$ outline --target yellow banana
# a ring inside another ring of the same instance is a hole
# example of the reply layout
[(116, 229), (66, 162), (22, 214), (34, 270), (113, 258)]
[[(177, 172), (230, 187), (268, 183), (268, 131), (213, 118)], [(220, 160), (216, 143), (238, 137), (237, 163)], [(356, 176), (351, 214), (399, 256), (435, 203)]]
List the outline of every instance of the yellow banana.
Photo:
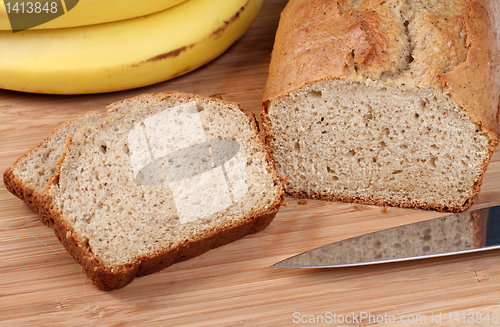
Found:
[[(63, 15), (53, 20), (31, 28), (32, 29), (52, 29), (91, 25), (103, 23), (112, 22), (143, 16), (161, 11), (176, 5), (186, 0), (150, 0), (146, 1), (132, 0), (79, 0), (77, 4)], [(6, 1), (0, 1), (0, 30), (11, 30), (11, 26), (9, 21), (5, 4)], [(11, 0), (11, 7), (17, 0)], [(37, 0), (29, 0), (34, 3)], [(65, 8), (69, 7), (66, 4)]]
[(262, 5), (263, 0), (188, 0), (179, 5), (152, 15), (111, 23), (55, 30), (28, 30), (17, 33), (0, 31), (0, 88), (36, 93), (67, 94), (98, 93), (115, 91), (145, 86), (164, 81), (191, 71), (216, 58), (244, 34), (254, 21)]

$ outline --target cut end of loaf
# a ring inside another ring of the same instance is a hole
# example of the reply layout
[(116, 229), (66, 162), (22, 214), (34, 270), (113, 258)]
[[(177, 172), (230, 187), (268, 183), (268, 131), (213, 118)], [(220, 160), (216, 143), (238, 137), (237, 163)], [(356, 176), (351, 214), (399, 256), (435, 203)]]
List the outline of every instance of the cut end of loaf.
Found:
[(482, 178), (495, 146), (481, 126), (475, 123), (456, 105), (446, 96), (431, 90), (405, 87), (387, 87), (374, 82), (349, 82), (334, 80), (325, 80), (306, 86), (268, 103), (264, 119), (269, 142), (279, 173), (287, 177), (286, 192), (295, 196), (383, 205), (394, 205), (406, 207), (432, 208), (441, 211), (462, 211), (471, 206), (479, 190)]

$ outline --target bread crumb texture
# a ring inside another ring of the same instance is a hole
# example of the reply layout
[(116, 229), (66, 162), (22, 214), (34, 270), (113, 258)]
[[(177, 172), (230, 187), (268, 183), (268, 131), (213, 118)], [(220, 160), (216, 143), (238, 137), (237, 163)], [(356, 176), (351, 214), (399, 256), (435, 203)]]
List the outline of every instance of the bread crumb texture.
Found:
[(287, 177), (286, 188), (288, 193), (296, 196), (377, 204), (429, 208), (445, 211), (460, 211), (470, 207), (479, 190), (483, 175), (498, 142), (498, 116), (500, 84), (498, 35), (500, 3), (480, 0), (346, 0), (336, 1), (314, 0), (291, 0), (283, 12), (277, 34), (262, 109), (262, 116), (266, 133), (279, 173)]
[[(283, 198), (282, 187), (262, 140), (258, 135), (254, 120), (236, 105), (210, 99), (187, 95), (166, 94), (164, 95), (133, 99), (114, 106), (109, 115), (96, 125), (81, 129), (71, 140), (61, 164), (59, 177), (48, 190), (52, 203), (52, 214), (57, 213), (59, 219), (98, 262), (100, 266), (111, 272), (188, 245), (195, 241), (214, 238), (218, 233), (250, 222), (259, 216), (276, 213)], [(217, 148), (221, 140), (232, 140), (227, 147)]]

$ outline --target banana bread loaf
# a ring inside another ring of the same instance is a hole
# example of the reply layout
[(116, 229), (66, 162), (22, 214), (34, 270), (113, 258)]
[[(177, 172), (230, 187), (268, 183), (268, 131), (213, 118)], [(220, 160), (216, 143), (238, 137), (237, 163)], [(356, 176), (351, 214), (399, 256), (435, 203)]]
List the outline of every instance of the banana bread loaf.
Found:
[(293, 196), (384, 205), (427, 208), (454, 212), (463, 211), (471, 206), (480, 189), (482, 179), (498, 141), (500, 77), (499, 30), (500, 1), (494, 0), (290, 0), (282, 14), (276, 37), (261, 111), (266, 137), (279, 173), (287, 178), (286, 191)]

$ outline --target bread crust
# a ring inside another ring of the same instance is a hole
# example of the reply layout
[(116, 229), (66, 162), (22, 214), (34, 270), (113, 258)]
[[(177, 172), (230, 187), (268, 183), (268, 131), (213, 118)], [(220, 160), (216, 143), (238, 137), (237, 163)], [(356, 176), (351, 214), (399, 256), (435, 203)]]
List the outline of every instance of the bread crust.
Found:
[(3, 180), (4, 184), (8, 191), (22, 200), (27, 204), (34, 210), (38, 212), (38, 208), (39, 198), (36, 194), (34, 189), (24, 184), (18, 176), (14, 172), (15, 167), (22, 158), (26, 156), (26, 154), (21, 157), (6, 170), (4, 171), (3, 176)]
[[(51, 189), (58, 184), (62, 164), (65, 159), (68, 148), (72, 146), (73, 138), (69, 136), (66, 143), (66, 148), (57, 165), (57, 171), (51, 178), (48, 186), (44, 192), (43, 197), (42, 215), (50, 221), (56, 235), (65, 248), (82, 267), (86, 274), (100, 290), (113, 290), (123, 287), (138, 277), (153, 273), (163, 269), (175, 263), (192, 258), (206, 252), (211, 249), (230, 243), (247, 235), (261, 231), (269, 225), (277, 213), (284, 198), (284, 181), (276, 173), (269, 149), (258, 132), (258, 125), (254, 114), (249, 111), (242, 110), (249, 119), (251, 127), (257, 134), (262, 147), (266, 155), (267, 161), (272, 168), (275, 182), (281, 190), (279, 198), (270, 206), (266, 209), (229, 226), (222, 226), (196, 239), (191, 239), (176, 247), (159, 251), (153, 255), (141, 257), (134, 262), (114, 270), (103, 265), (93, 253), (87, 244), (62, 217), (62, 213), (57, 206), (52, 202)], [(147, 94), (111, 104), (108, 108), (109, 112), (123, 112), (133, 107), (142, 101), (147, 100), (151, 104), (161, 101), (167, 97), (177, 97), (185, 99), (205, 99), (200, 96), (178, 92), (166, 92), (158, 94)], [(228, 102), (215, 99), (209, 99), (213, 101), (227, 103)]]
[(286, 190), (293, 197), (407, 207), (417, 207), (445, 212), (458, 212), (470, 208), (479, 192), (484, 174), (499, 141), (500, 73), (500, 2), (496, 0), (466, 0), (456, 1), (447, 8), (454, 8), (454, 12), (440, 12), (445, 18), (429, 15), (428, 19), (444, 25), (444, 34), (449, 43), (456, 41), (452, 32), (457, 29), (464, 33), (466, 56), (462, 57), (443, 47), (439, 49), (451, 65), (447, 66), (428, 55), (422, 61), (428, 63), (419, 79), (413, 79), (412, 50), (404, 49), (403, 44), (411, 38), (406, 28), (410, 22), (402, 22), (402, 18), (394, 15), (378, 1), (366, 0), (359, 1), (347, 0), (290, 0), (281, 14), (262, 102), (261, 115), (266, 140), (272, 151), (274, 140), (272, 133), (273, 125), (267, 113), (270, 103), (316, 82), (339, 80), (356, 83), (376, 81), (382, 85), (431, 90), (451, 98), (489, 139), (488, 153), (482, 165), (482, 172), (471, 190), (472, 197), (460, 206), (449, 207), (434, 203), (418, 203), (411, 201), (394, 202), (383, 199), (354, 197), (312, 193), (308, 191)]

